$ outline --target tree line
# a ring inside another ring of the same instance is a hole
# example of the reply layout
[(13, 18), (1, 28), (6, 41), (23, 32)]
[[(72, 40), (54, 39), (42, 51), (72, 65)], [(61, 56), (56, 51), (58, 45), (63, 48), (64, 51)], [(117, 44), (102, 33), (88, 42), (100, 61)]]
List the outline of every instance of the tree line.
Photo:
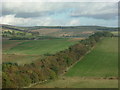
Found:
[[(39, 36), (39, 32), (32, 32), (28, 31), (30, 32), (24, 30), (23, 32), (23, 30), (19, 31), (13, 31), (15, 30), (9, 31), (10, 30), (6, 31), (2, 31), (2, 37), (4, 38), (8, 37), (6, 38), (10, 38), (10, 40), (24, 40), (22, 39), (27, 40), (29, 40), (31, 35), (31, 37)], [(24, 37), (25, 37), (25, 38), (24, 39)]]
[(88, 52), (93, 46), (103, 38), (106, 37), (112, 37), (113, 35), (111, 33), (107, 32), (96, 32), (88, 38), (84, 40), (82, 40), (77, 44), (71, 46), (67, 49), (63, 51), (61, 51), (55, 54), (50, 55), (52, 54), (46, 56), (46, 58), (39, 60), (37, 60), (31, 63), (32, 64), (19, 65), (17, 63), (13, 63), (7, 62), (9, 63), (3, 63), (2, 66), (2, 84), (3, 88), (18, 88), (28, 86), (28, 85), (40, 82), (43, 82), (49, 80), (53, 80), (57, 78), (58, 76), (59, 75), (65, 72), (66, 72), (66, 68), (72, 65)]

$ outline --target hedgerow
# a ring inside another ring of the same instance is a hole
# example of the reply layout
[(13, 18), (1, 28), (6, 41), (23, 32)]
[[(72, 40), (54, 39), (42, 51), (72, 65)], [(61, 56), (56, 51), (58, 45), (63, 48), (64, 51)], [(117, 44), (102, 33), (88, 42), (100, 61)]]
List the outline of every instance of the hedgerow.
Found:
[(83, 56), (99, 41), (104, 37), (111, 37), (112, 35), (111, 33), (107, 32), (97, 32), (88, 38), (84, 40), (82, 40), (77, 44), (69, 47), (69, 49), (62, 51), (59, 52), (55, 54), (46, 56), (47, 57), (41, 60), (34, 61), (34, 62), (30, 64), (26, 64), (23, 66), (21, 66), (15, 63), (3, 63), (2, 66), (3, 67), (2, 74), (3, 72), (2, 78), (2, 82), (3, 88), (18, 88), (28, 86), (28, 85), (40, 82), (44, 82), (44, 81), (56, 79), (58, 76), (59, 75), (65, 72), (66, 68), (70, 66), (80, 59)]

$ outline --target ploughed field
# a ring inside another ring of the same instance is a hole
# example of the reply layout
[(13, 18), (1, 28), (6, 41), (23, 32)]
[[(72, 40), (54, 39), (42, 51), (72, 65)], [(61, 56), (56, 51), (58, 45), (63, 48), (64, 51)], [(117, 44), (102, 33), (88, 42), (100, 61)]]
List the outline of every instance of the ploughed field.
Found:
[(61, 76), (56, 80), (47, 82), (43, 84), (39, 84), (32, 87), (39, 88), (117, 88), (118, 86), (118, 78), (117, 80), (118, 74), (118, 38), (116, 37), (112, 38), (105, 38), (96, 44), (96, 45), (92, 51), (83, 57), (78, 63), (73, 66), (62, 76)]
[(37, 60), (41, 58), (44, 58), (44, 55), (54, 54), (55, 53), (63, 50), (68, 48), (70, 46), (75, 44), (80, 40), (75, 40), (62, 38), (60, 39), (53, 39), (37, 40), (3, 40), (3, 60), (2, 58), (3, 62), (15, 62), (19, 64), (27, 64), (32, 62), (33, 61)]

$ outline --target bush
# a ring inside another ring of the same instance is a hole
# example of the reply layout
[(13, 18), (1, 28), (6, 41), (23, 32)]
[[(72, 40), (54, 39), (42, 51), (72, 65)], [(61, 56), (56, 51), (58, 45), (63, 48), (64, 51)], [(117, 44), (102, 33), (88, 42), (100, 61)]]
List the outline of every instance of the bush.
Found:
[(54, 71), (50, 70), (49, 73), (50, 71), (50, 76), (49, 74), (50, 79), (56, 79), (57, 77), (56, 73)]

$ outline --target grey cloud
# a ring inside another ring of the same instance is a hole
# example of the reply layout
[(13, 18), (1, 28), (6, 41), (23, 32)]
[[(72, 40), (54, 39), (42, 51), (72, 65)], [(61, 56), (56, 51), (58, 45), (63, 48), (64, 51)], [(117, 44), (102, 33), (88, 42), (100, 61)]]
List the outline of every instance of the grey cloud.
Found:
[(46, 16), (54, 14), (54, 12), (37, 12), (35, 13), (16, 13), (15, 17), (30, 18), (39, 17)]
[(13, 15), (14, 13), (15, 17), (27, 18), (38, 17), (53, 15), (53, 14), (62, 12), (62, 9), (60, 7), (64, 6), (60, 3), (56, 4), (57, 3), (38, 3), (40, 2), (36, 3), (35, 2), (31, 3), (28, 2), (26, 3), (19, 4), (17, 7), (16, 3), (12, 3), (8, 4), (9, 3), (5, 4), (7, 3), (3, 3), (2, 10), (2, 16), (9, 15)]
[(118, 10), (117, 3), (91, 3), (83, 5), (80, 9), (77, 9), (71, 12), (70, 16), (73, 17), (89, 17), (99, 19), (115, 19), (118, 15)]
[[(3, 4), (2, 11), (2, 17), (0, 17), (3, 23), (7, 24), (20, 25), (66, 25), (67, 22), (67, 25), (73, 25), (82, 24), (82, 20), (80, 23), (80, 17), (82, 17), (95, 18), (96, 20), (101, 19), (104, 21), (109, 22), (108, 18), (109, 19), (115, 19), (116, 21), (117, 13), (117, 5), (114, 3), (83, 3), (75, 2), (77, 3), (68, 2), (64, 2), (48, 3), (44, 2), (44, 3), (39, 2), (35, 3), (34, 2), (30, 3), (29, 2), (23, 3), (10, 3), (6, 2)], [(60, 19), (63, 18), (63, 16), (65, 19), (64, 20)], [(66, 18), (65, 17), (67, 17), (68, 15), (68, 18)], [(103, 23), (102, 21), (101, 23)], [(61, 14), (61, 17), (60, 16)], [(68, 19), (68, 22), (67, 20)]]
[(2, 15), (4, 16), (5, 15), (15, 14), (15, 17), (29, 18), (32, 17), (32, 18), (37, 17), (48, 16), (53, 14), (57, 12), (57, 13), (61, 13), (61, 11), (65, 11), (66, 12), (65, 10), (70, 9), (72, 10), (71, 13), (69, 13), (71, 17), (89, 17), (101, 19), (108, 19), (115, 18), (117, 16), (117, 12), (116, 12), (117, 7), (116, 3), (72, 3), (68, 2), (60, 3), (62, 2), (50, 3), (42, 3), (36, 2), (38, 3), (32, 2), (34, 3), (25, 2), (27, 3), (3, 3)]
[(12, 14), (11, 11), (7, 10), (3, 10), (2, 8), (2, 14), (3, 16), (6, 15)]
[(46, 16), (54, 14), (56, 12), (51, 11), (53, 12), (49, 11), (45, 11), (37, 12), (14, 12), (10, 10), (4, 9), (2, 9), (2, 16), (9, 15), (13, 15), (14, 13), (15, 17), (27, 18), (34, 17), (32, 18), (37, 17)]
[(116, 19), (118, 16), (118, 14), (102, 14), (98, 15), (76, 15), (70, 16), (75, 18), (84, 17), (93, 18), (98, 19), (102, 19), (106, 20), (111, 19)]
[(7, 15), (13, 14), (14, 13), (10, 10), (8, 10), (2, 7), (2, 16)]

